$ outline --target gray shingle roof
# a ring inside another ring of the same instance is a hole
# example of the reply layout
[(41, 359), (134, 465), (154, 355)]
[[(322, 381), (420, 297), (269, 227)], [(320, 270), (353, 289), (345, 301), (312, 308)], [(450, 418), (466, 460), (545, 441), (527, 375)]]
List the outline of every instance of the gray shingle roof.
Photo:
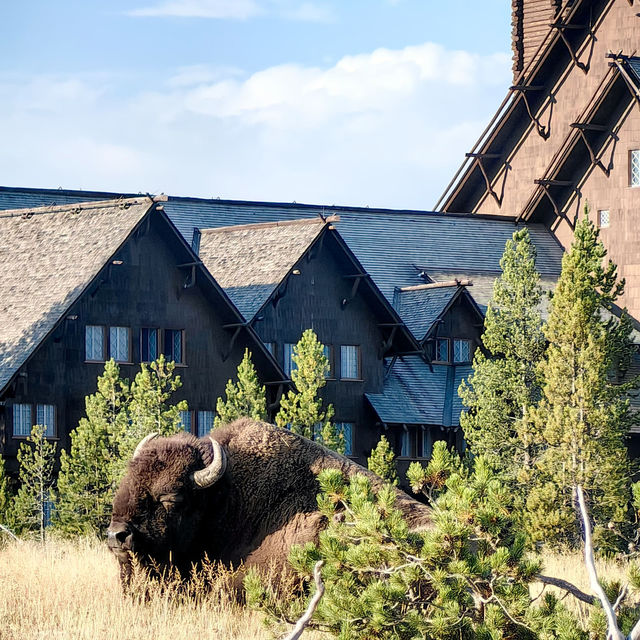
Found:
[[(554, 280), (559, 275), (563, 250), (548, 229), (537, 223), (515, 223), (513, 218), (350, 207), (215, 200), (176, 197), (170, 196), (164, 210), (188, 242), (192, 241), (194, 227), (201, 229), (335, 215), (341, 216), (336, 226), (341, 235), (390, 303), (393, 303), (394, 288), (423, 284), (419, 274), (425, 268), (429, 274), (446, 273), (447, 277), (468, 278), (479, 284), (481, 276), (492, 281), (500, 272), (499, 262), (506, 242), (517, 229), (527, 226), (538, 252), (537, 267), (543, 278)], [(5, 202), (10, 201), (13, 207), (18, 199), (21, 206), (31, 206), (64, 198), (90, 199), (104, 197), (109, 194), (97, 193), (0, 188), (0, 209), (6, 207)], [(471, 293), (479, 304), (484, 304), (473, 288)]]
[(154, 204), (152, 198), (142, 198), (26, 210), (0, 212), (0, 391), (4, 388), (14, 374), (80, 295)]
[(406, 356), (400, 358), (394, 363), (393, 368), (384, 383), (384, 391), (380, 394), (366, 394), (367, 398), (382, 422), (390, 424), (411, 424), (438, 425), (450, 427), (459, 426), (459, 418), (462, 407), (461, 401), (456, 392), (462, 379), (470, 374), (471, 365), (450, 366), (446, 365), (435, 365), (431, 367), (418, 356)]
[(326, 223), (319, 219), (302, 220), (202, 230), (199, 255), (204, 264), (246, 318), (251, 319), (324, 228)]
[(394, 306), (403, 320), (418, 340), (422, 340), (460, 289), (458, 285), (436, 287), (428, 285), (407, 289), (397, 289), (394, 298)]

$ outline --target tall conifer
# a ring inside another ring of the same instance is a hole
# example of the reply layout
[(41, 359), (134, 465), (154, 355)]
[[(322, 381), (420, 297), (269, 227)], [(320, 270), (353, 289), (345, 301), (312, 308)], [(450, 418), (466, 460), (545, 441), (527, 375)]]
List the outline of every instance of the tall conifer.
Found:
[(528, 409), (539, 400), (541, 393), (538, 366), (544, 352), (545, 344), (539, 307), (542, 296), (538, 274), (535, 267), (536, 249), (530, 239), (528, 229), (524, 228), (513, 233), (513, 238), (507, 241), (501, 262), (502, 274), (495, 282), (493, 293), (486, 315), (482, 340), (484, 349), (476, 349), (473, 365), (473, 374), (460, 386), (459, 393), (468, 410), (461, 415), (461, 426), (474, 454), (485, 456), (512, 484), (522, 489), (522, 496), (533, 464), (535, 445), (530, 425), (525, 419)]
[(616, 384), (614, 365), (627, 362), (631, 351), (628, 321), (608, 320), (603, 316), (623, 291), (624, 282), (618, 282), (616, 266), (610, 261), (605, 265), (606, 251), (592, 222), (585, 216), (577, 225), (571, 250), (563, 257), (562, 270), (552, 302), (550, 316), (544, 332), (550, 344), (540, 370), (544, 380), (543, 397), (538, 408), (531, 412), (532, 424), (540, 438), (540, 453), (537, 463), (536, 483), (527, 500), (527, 516), (530, 535), (533, 540), (547, 541), (574, 540), (578, 531), (573, 502), (573, 488), (580, 484), (590, 493), (592, 514), (601, 531), (604, 524), (624, 522), (629, 499), (629, 463), (624, 441), (631, 422), (627, 393), (637, 383)]
[(237, 369), (237, 382), (235, 383), (230, 379), (227, 383), (225, 390), (226, 400), (218, 399), (216, 409), (215, 428), (242, 417), (246, 417), (262, 421), (267, 419), (267, 411), (265, 386), (260, 385), (256, 370), (252, 362), (250, 351), (246, 349), (242, 360)]

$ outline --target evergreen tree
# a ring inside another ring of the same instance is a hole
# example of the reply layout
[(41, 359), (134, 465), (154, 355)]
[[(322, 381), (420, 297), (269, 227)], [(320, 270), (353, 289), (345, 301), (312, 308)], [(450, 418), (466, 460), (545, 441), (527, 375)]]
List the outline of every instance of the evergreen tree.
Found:
[(112, 499), (118, 478), (116, 472), (124, 466), (120, 459), (119, 441), (129, 426), (128, 411), (130, 392), (128, 381), (121, 379), (118, 365), (111, 360), (106, 362), (103, 374), (98, 378), (96, 393), (85, 398), (86, 416), (81, 419), (77, 428), (70, 433), (71, 447), (70, 452), (62, 451), (60, 460), (61, 466), (57, 484), (54, 525), (66, 534), (99, 534), (105, 530), (109, 522)]
[(8, 479), (6, 475), (4, 458), (0, 454), (0, 524), (6, 525), (9, 519), (10, 497), (9, 486)]
[(242, 417), (248, 417), (256, 420), (263, 421), (267, 419), (267, 412), (265, 387), (260, 385), (256, 371), (251, 359), (251, 354), (247, 348), (237, 370), (237, 384), (230, 379), (227, 383), (225, 389), (226, 401), (221, 398), (217, 399), (216, 414), (214, 425), (216, 428)]
[(317, 393), (326, 383), (326, 376), (329, 371), (329, 362), (324, 353), (324, 349), (313, 330), (308, 329), (303, 334), (299, 342), (294, 346), (292, 358), (294, 366), (291, 372), (291, 377), (296, 390), (290, 390), (282, 399), (280, 409), (275, 419), (278, 426), (287, 428), (310, 439), (316, 438), (322, 444), (341, 453), (345, 450), (343, 434), (337, 431), (331, 420), (334, 412), (332, 405), (328, 405), (326, 410), (322, 411), (322, 400)]
[[(433, 526), (427, 531), (411, 532), (395, 505), (396, 491), (389, 485), (374, 493), (368, 479), (358, 474), (347, 481), (337, 469), (325, 470), (318, 476), (322, 492), (317, 502), (328, 523), (317, 543), (292, 549), (290, 561), (300, 576), (307, 578), (318, 559), (324, 561), (322, 572), (325, 589), (309, 627), (327, 631), (344, 640), (370, 639), (403, 640), (426, 638), (437, 640), (467, 640), (499, 638), (586, 640), (587, 634), (580, 630), (576, 620), (550, 595), (534, 607), (528, 589), (540, 567), (538, 562), (527, 557), (522, 532), (512, 516), (512, 492), (504, 484), (485, 458), (480, 457), (471, 469), (455, 463), (434, 506)], [(299, 617), (301, 605), (278, 602), (275, 591), (265, 587), (255, 572), (250, 572), (245, 580), (248, 602), (277, 618), (290, 620)]]
[(377, 445), (372, 451), (367, 463), (368, 469), (390, 483), (395, 486), (399, 483), (396, 470), (395, 457), (394, 453), (386, 437), (382, 435)]
[(17, 455), (19, 466), (19, 487), (10, 507), (9, 527), (16, 533), (22, 533), (37, 531), (41, 541), (45, 540), (46, 511), (50, 498), (50, 492), (54, 483), (53, 469), (56, 447), (54, 443), (48, 442), (45, 436), (45, 427), (41, 425), (34, 425), (30, 435), (20, 444)]
[(160, 435), (169, 436), (182, 430), (180, 415), (180, 410), (187, 410), (187, 401), (181, 401), (174, 405), (167, 404), (173, 393), (182, 386), (179, 376), (175, 375), (175, 362), (166, 362), (164, 355), (160, 355), (158, 359), (148, 365), (143, 363), (131, 386), (130, 393), (130, 400), (127, 408), (130, 422), (125, 431), (120, 434), (119, 441), (119, 454), (122, 460), (129, 461), (138, 443), (147, 435), (152, 432), (156, 432)]
[(474, 356), (472, 375), (460, 385), (459, 394), (468, 410), (462, 414), (460, 420), (466, 439), (474, 454), (485, 456), (499, 469), (505, 472), (507, 480), (518, 490), (523, 500), (535, 457), (535, 441), (530, 422), (526, 420), (527, 411), (539, 401), (541, 394), (541, 382), (538, 367), (544, 353), (545, 341), (539, 309), (541, 294), (538, 274), (535, 268), (536, 251), (527, 228), (514, 232), (513, 238), (507, 241), (501, 262), (502, 274), (495, 282), (492, 298), (487, 309), (482, 340), (484, 349), (477, 349)]
[(530, 536), (535, 541), (576, 541), (577, 524), (573, 505), (575, 485), (582, 485), (591, 495), (593, 516), (602, 534), (608, 523), (624, 523), (630, 496), (630, 468), (624, 440), (631, 423), (627, 393), (638, 381), (632, 380), (625, 384), (617, 384), (611, 367), (627, 360), (631, 347), (626, 319), (616, 326), (616, 321), (604, 319), (603, 314), (623, 291), (624, 282), (618, 282), (616, 266), (610, 261), (604, 266), (606, 253), (597, 230), (586, 216), (577, 225), (571, 250), (563, 257), (561, 273), (552, 302), (550, 316), (544, 332), (550, 344), (540, 370), (544, 380), (543, 397), (538, 408), (531, 411), (531, 421), (540, 438), (540, 454), (536, 462), (536, 481), (527, 501), (527, 517)]

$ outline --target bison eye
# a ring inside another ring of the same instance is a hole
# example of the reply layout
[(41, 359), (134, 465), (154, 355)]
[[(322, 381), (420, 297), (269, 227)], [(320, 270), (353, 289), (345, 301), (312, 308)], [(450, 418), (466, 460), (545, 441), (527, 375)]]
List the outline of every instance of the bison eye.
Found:
[(170, 510), (182, 502), (184, 498), (180, 494), (164, 494), (159, 497), (159, 501), (168, 512)]

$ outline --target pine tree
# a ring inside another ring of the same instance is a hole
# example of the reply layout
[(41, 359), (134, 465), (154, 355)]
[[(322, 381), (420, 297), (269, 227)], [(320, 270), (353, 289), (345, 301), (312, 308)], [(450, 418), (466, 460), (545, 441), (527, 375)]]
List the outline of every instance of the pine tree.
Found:
[(329, 362), (324, 353), (324, 349), (313, 330), (308, 329), (303, 334), (300, 340), (294, 347), (292, 359), (294, 366), (290, 374), (296, 390), (291, 390), (282, 398), (280, 410), (276, 416), (276, 424), (311, 439), (315, 436), (317, 440), (329, 448), (344, 454), (345, 447), (343, 434), (337, 431), (331, 420), (334, 414), (332, 405), (328, 405), (326, 409), (322, 411), (322, 400), (318, 395), (319, 390), (326, 384), (326, 376), (329, 370)]
[(62, 450), (60, 461), (61, 465), (55, 498), (54, 525), (65, 534), (99, 534), (105, 530), (109, 522), (112, 499), (117, 479), (116, 469), (120, 469), (123, 465), (120, 461), (119, 440), (129, 427), (128, 406), (130, 398), (128, 381), (121, 379), (118, 365), (111, 359), (105, 365), (104, 373), (98, 378), (96, 393), (85, 398), (86, 416), (81, 419), (77, 428), (70, 433), (71, 447), (69, 452)]
[(242, 417), (248, 417), (256, 420), (263, 421), (267, 419), (267, 412), (265, 387), (260, 385), (256, 371), (251, 359), (251, 354), (247, 348), (237, 370), (237, 384), (229, 379), (225, 389), (226, 401), (221, 398), (217, 399), (216, 414), (214, 425), (216, 428)]
[(46, 509), (50, 499), (50, 492), (54, 483), (53, 469), (56, 447), (54, 443), (48, 442), (45, 436), (45, 427), (41, 425), (34, 425), (30, 435), (19, 447), (17, 456), (19, 465), (19, 488), (16, 495), (13, 499), (10, 510), (10, 528), (17, 533), (23, 534), (27, 532), (37, 531), (42, 542), (45, 538)]
[(627, 393), (637, 380), (620, 385), (613, 375), (612, 366), (628, 360), (630, 348), (627, 319), (617, 326), (615, 320), (604, 320), (603, 312), (623, 293), (624, 282), (618, 282), (616, 266), (610, 261), (604, 266), (606, 253), (597, 230), (586, 216), (577, 225), (571, 250), (563, 257), (561, 273), (552, 302), (550, 316), (544, 332), (550, 344), (540, 370), (544, 380), (543, 397), (538, 408), (531, 412), (531, 421), (540, 438), (541, 452), (536, 462), (536, 483), (527, 500), (528, 528), (533, 541), (576, 541), (577, 524), (573, 505), (575, 485), (582, 485), (591, 495), (593, 516), (602, 535), (609, 523), (624, 523), (630, 496), (630, 468), (624, 440), (631, 423)]
[(135, 377), (130, 390), (131, 396), (128, 405), (128, 415), (130, 423), (119, 439), (119, 455), (125, 461), (129, 461), (139, 441), (150, 433), (155, 432), (165, 436), (175, 434), (182, 429), (181, 425), (180, 410), (187, 410), (187, 404), (185, 400), (173, 405), (167, 404), (173, 393), (182, 386), (179, 376), (175, 376), (175, 363), (166, 361), (164, 355), (160, 355), (157, 360), (149, 364), (141, 364), (141, 370)]
[(6, 475), (4, 458), (0, 455), (0, 524), (6, 525), (9, 519), (10, 496), (8, 479)]
[(487, 309), (482, 340), (484, 349), (476, 350), (473, 363), (473, 374), (460, 385), (459, 394), (468, 410), (462, 414), (460, 420), (466, 439), (475, 455), (485, 455), (497, 468), (506, 473), (506, 478), (519, 492), (523, 500), (535, 457), (534, 437), (531, 431), (531, 425), (525, 418), (529, 409), (539, 401), (541, 394), (541, 382), (538, 367), (544, 353), (545, 344), (540, 313), (541, 291), (538, 274), (535, 268), (536, 250), (530, 239), (528, 228), (514, 232), (513, 238), (507, 241), (501, 262), (502, 274), (495, 282), (492, 298)]
[(368, 459), (367, 463), (368, 469), (390, 483), (395, 486), (399, 483), (396, 470), (395, 457), (394, 453), (386, 437), (382, 435), (377, 445), (372, 451), (371, 455)]

